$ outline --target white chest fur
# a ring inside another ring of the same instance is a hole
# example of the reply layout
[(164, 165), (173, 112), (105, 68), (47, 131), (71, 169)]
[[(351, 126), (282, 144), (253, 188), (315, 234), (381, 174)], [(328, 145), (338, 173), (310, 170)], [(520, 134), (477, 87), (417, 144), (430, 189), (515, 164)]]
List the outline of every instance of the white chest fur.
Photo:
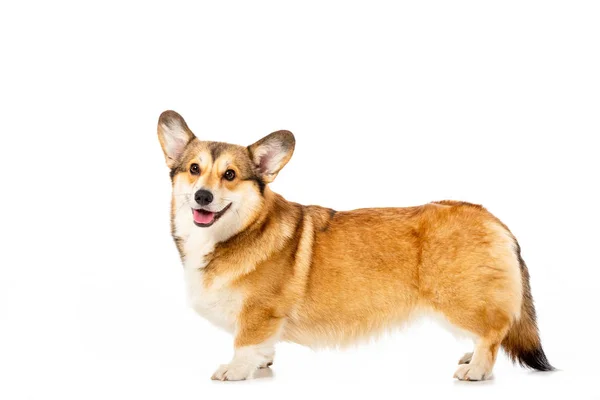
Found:
[(211, 284), (206, 286), (204, 268), (206, 264), (205, 256), (214, 250), (214, 242), (209, 235), (204, 235), (205, 231), (198, 230), (193, 232), (184, 243), (185, 256), (184, 267), (184, 273), (190, 306), (199, 314), (214, 324), (232, 333), (235, 329), (237, 318), (242, 306), (242, 297), (240, 293), (230, 289), (227, 280), (221, 277), (212, 280)]
[(207, 287), (204, 280), (204, 273), (202, 269), (193, 269), (185, 267), (185, 276), (186, 284), (190, 306), (199, 314), (214, 324), (232, 333), (234, 332), (238, 315), (242, 306), (242, 298), (240, 294), (228, 288), (227, 283), (223, 279), (217, 278)]
[[(214, 278), (210, 284), (206, 286), (204, 269), (207, 263), (206, 256), (213, 251), (217, 242), (225, 240), (236, 228), (235, 224), (228, 223), (227, 214), (211, 227), (203, 228), (196, 227), (191, 216), (191, 212), (184, 196), (175, 196), (175, 207), (177, 211), (174, 217), (176, 235), (183, 240), (184, 266), (184, 274), (189, 304), (195, 311), (215, 325), (233, 333), (235, 329), (238, 316), (243, 303), (241, 294), (229, 288), (229, 282), (223, 277)], [(177, 186), (173, 189), (178, 193), (187, 192), (191, 190)]]

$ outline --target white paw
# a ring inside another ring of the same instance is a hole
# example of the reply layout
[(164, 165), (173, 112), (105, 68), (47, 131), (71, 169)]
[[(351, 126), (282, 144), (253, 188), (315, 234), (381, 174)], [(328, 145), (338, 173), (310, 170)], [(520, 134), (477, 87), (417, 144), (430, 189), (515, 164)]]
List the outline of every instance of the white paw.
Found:
[(463, 364), (459, 366), (453, 377), (463, 381), (477, 381), (489, 379), (491, 376), (491, 370), (487, 370), (479, 365), (473, 364)]
[(465, 353), (461, 359), (459, 360), (458, 364), (468, 364), (471, 362), (473, 354), (472, 352), (467, 352), (469, 353)]
[(221, 365), (214, 373), (211, 378), (212, 380), (227, 381), (238, 381), (242, 380), (251, 379), (253, 375), (256, 370), (256, 367), (252, 365), (240, 363), (236, 363), (232, 362), (233, 363)]
[(259, 368), (263, 369), (266, 368), (267, 368), (273, 365), (274, 357), (275, 354), (274, 351), (269, 351), (271, 352), (267, 352), (261, 362)]

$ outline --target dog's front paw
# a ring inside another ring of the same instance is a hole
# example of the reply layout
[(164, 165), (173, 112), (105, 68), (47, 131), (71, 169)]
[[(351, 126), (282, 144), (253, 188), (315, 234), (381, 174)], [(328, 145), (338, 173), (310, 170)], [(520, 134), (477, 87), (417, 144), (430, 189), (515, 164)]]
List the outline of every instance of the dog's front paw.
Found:
[(242, 380), (251, 379), (253, 375), (257, 368), (251, 365), (239, 363), (231, 362), (233, 363), (221, 365), (214, 373), (211, 378), (212, 380), (227, 381), (238, 381)]
[(469, 364), (471, 361), (473, 356), (473, 352), (467, 352), (469, 353), (465, 353), (458, 363), (459, 365), (464, 364)]

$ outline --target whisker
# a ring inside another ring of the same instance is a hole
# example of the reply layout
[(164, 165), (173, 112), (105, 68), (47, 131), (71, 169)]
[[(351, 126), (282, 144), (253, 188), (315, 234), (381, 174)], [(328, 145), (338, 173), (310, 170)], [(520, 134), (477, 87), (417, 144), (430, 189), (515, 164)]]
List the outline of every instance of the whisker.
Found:
[(183, 203), (175, 212), (174, 214), (177, 214), (182, 210), (184, 206), (188, 205), (188, 203)]

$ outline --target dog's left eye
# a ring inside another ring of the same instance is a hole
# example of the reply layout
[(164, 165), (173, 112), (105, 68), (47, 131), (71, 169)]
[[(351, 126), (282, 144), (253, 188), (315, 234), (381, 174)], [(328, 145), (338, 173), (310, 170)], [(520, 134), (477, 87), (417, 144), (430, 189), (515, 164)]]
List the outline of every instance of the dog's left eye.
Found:
[(234, 173), (236, 172), (230, 169), (225, 171), (224, 175), (223, 175), (226, 180), (231, 181), (234, 179), (235, 179), (236, 174)]

